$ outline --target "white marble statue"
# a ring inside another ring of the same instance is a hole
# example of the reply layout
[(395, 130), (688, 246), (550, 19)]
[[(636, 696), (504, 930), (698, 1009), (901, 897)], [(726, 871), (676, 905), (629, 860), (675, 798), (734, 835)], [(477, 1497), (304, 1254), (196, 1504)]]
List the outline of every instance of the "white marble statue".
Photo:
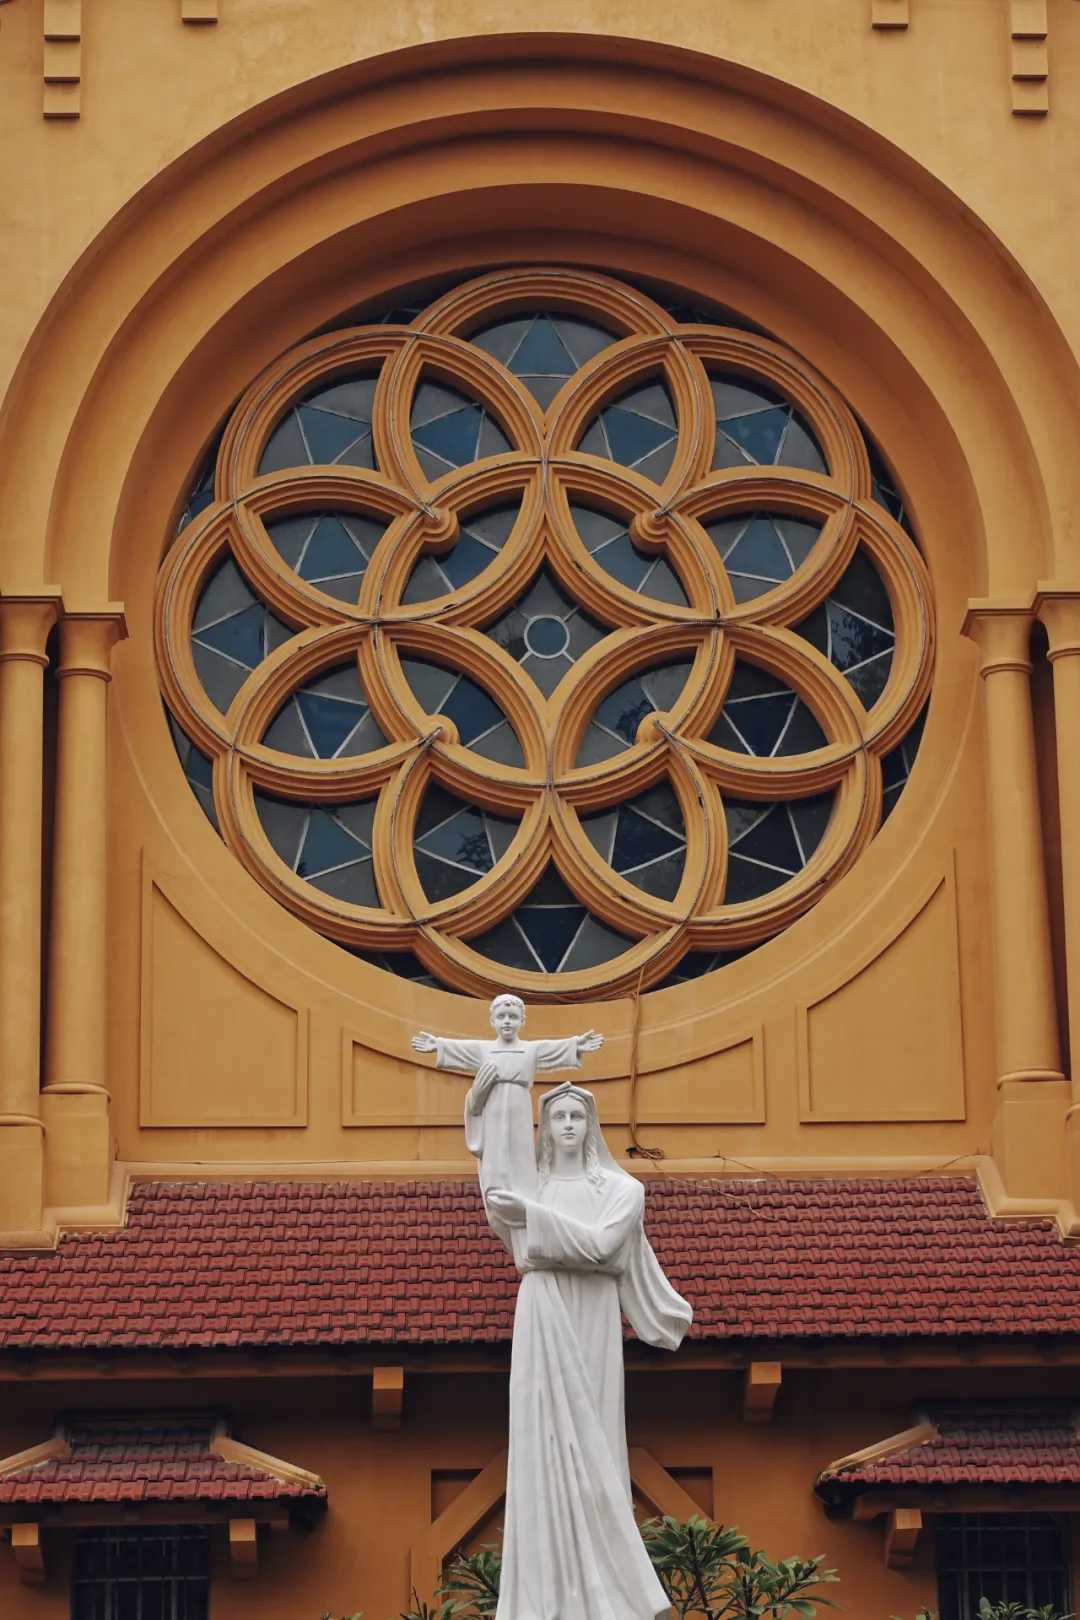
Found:
[[(538, 1072), (550, 1072), (580, 1067), (582, 1055), (600, 1048), (603, 1038), (594, 1031), (558, 1040), (523, 1041), (519, 1035), (527, 1017), (522, 999), (506, 992), (495, 997), (490, 1006), (490, 1020), (496, 1039), (488, 1041), (437, 1037), (423, 1031), (412, 1039), (413, 1050), (436, 1053), (436, 1068), (476, 1075), (465, 1101), (465, 1132), (468, 1149), (479, 1159), (479, 1175), (486, 1206), (490, 1191), (498, 1187), (533, 1196), (538, 1188), (530, 1089)], [(508, 1233), (492, 1220), (497, 1235), (514, 1252)]]
[(486, 1200), (494, 1229), (509, 1228), (517, 1240), (512, 1247), (521, 1277), (514, 1323), (510, 1388), (510, 1441), (502, 1574), (497, 1620), (655, 1620), (671, 1610), (644, 1547), (633, 1516), (625, 1432), (622, 1314), (640, 1339), (662, 1348), (677, 1349), (691, 1321), (691, 1307), (671, 1288), (643, 1232), (643, 1186), (616, 1165), (600, 1133), (594, 1096), (567, 1082), (542, 1097), (536, 1194), (493, 1187)]
[(476, 1074), (464, 1110), (467, 1143), (477, 1157), (488, 1223), (513, 1256), (521, 1278), (514, 1322), (510, 1388), (510, 1438), (501, 1588), (496, 1620), (657, 1620), (671, 1609), (646, 1553), (633, 1516), (625, 1430), (622, 1315), (641, 1340), (666, 1349), (677, 1349), (691, 1321), (691, 1308), (669, 1284), (643, 1232), (643, 1186), (615, 1163), (601, 1134), (593, 1094), (566, 1082), (541, 1099), (538, 1141), (534, 1148), (530, 1088), (536, 1073), (579, 1066), (582, 1054), (600, 1047), (602, 1038), (593, 1032), (563, 1040), (522, 1042), (525, 1007), (517, 996), (500, 995), (490, 1004), (495, 1041), (452, 1040), (421, 1033), (412, 1040), (414, 1050), (437, 1053), (437, 1067)]

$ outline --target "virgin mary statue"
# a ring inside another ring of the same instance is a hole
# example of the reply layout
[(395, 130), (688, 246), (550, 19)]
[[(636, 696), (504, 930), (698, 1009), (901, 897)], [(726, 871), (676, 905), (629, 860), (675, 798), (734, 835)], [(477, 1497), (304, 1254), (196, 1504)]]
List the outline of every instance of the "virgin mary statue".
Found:
[(649, 1561), (633, 1516), (625, 1430), (622, 1313), (641, 1340), (670, 1350), (678, 1347), (691, 1321), (691, 1307), (671, 1288), (643, 1232), (643, 1186), (615, 1164), (599, 1129), (595, 1100), (591, 1092), (565, 1083), (541, 1101), (538, 1146), (538, 1188), (534, 1196), (503, 1188), (487, 1194), (497, 1236), (501, 1225), (523, 1229), (512, 1249), (521, 1275), (514, 1325), (510, 1387), (510, 1439), (502, 1575), (497, 1620), (655, 1620), (670, 1613), (669, 1602)]

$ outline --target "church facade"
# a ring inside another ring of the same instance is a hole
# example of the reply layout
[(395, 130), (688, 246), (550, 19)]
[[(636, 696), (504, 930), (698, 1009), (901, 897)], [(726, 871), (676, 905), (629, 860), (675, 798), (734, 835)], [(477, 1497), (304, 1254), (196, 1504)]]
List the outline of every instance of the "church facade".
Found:
[(418, 1030), (475, 1043), (501, 990), (524, 997), (531, 1040), (603, 1034), (578, 1052), (611, 1150), (645, 1184), (647, 1233), (695, 1323), (674, 1354), (626, 1339), (627, 1419), (636, 1509), (738, 1526), (773, 1557), (824, 1553), (850, 1614), (968, 1620), (979, 1594), (1068, 1611), (1080, 1603), (1080, 1102), (1069, 1055), (1080, 1039), (1080, 466), (1079, 9), (1073, 0), (714, 0), (687, 9), (517, 4), (355, 8), (345, 0), (0, 0), (7, 292), (0, 325), (0, 1457), (0, 1611), (16, 1620), (388, 1617), (432, 1596), (452, 1555), (499, 1541), (516, 1272), (487, 1229), (461, 1117), (468, 1081), (411, 1049)]

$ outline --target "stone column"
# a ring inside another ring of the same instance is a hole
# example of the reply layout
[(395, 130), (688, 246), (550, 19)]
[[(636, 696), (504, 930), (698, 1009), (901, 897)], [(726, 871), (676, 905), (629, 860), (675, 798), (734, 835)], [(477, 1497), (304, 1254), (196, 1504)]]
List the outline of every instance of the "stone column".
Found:
[(981, 601), (971, 603), (963, 630), (979, 645), (985, 719), (986, 780), (989, 810), (998, 1102), (994, 1128), (994, 1153), (1009, 1193), (1020, 1196), (1061, 1195), (1065, 1192), (1064, 1123), (1070, 1093), (1062, 1071), (1056, 1014), (1030, 685), (1030, 638), (1034, 615), (1031, 602)]
[(125, 632), (122, 609), (111, 604), (100, 609), (66, 612), (60, 626), (59, 695), (56, 785), (48, 960), (48, 1014), (46, 1036), (46, 1082), (41, 1103), (47, 1130), (46, 1202), (51, 1206), (93, 1206), (107, 1202), (112, 1157), (106, 1082), (107, 906), (107, 705), (112, 647)]
[(59, 612), (59, 593), (47, 590), (33, 594), (12, 593), (0, 596), (0, 1039), (4, 1045), (0, 1072), (0, 1245), (40, 1244), (43, 1201), (43, 1126), (39, 1109), (42, 953), (43, 693), (47, 638)]
[(1047, 632), (1053, 679), (1063, 901), (1066, 955), (1066, 981), (1072, 1075), (1071, 1102), (1067, 1121), (1066, 1144), (1073, 1201), (1080, 1200), (1080, 745), (1080, 583), (1071, 584), (1040, 583), (1035, 608)]

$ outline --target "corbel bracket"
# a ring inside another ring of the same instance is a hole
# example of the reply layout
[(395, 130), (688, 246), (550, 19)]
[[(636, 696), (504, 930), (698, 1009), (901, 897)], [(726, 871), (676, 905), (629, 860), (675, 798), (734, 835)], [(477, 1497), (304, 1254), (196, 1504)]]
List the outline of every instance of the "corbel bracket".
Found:
[(1010, 14), (1010, 58), (1012, 110), (1016, 116), (1045, 116), (1049, 110), (1048, 87), (1048, 17), (1047, 0), (1009, 0)]
[(777, 1397), (782, 1383), (782, 1363), (774, 1361), (754, 1361), (749, 1364), (744, 1375), (742, 1405), (742, 1421), (753, 1424), (771, 1423)]
[(81, 116), (81, 63), (83, 20), (83, 0), (43, 0), (43, 116), (47, 119), (74, 120)]
[(923, 1526), (923, 1517), (921, 1509), (909, 1507), (895, 1507), (889, 1514), (885, 1535), (885, 1562), (888, 1568), (905, 1568), (911, 1565)]
[(371, 1419), (373, 1428), (384, 1431), (397, 1430), (401, 1426), (405, 1377), (404, 1367), (398, 1366), (376, 1366), (373, 1371)]
[(21, 1582), (30, 1585), (42, 1585), (45, 1578), (45, 1566), (39, 1524), (30, 1522), (13, 1524), (11, 1528), (11, 1543), (14, 1559), (19, 1569)]

